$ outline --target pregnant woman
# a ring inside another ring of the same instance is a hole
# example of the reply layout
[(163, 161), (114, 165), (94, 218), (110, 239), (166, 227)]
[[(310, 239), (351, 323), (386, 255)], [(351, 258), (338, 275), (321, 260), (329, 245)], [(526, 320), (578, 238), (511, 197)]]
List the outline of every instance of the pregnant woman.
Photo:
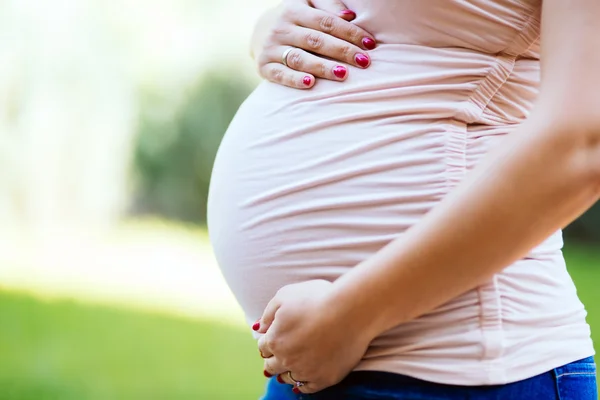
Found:
[(313, 9), (317, 2), (295, 1), (277, 9), (270, 38), (259, 56), (262, 73), (275, 82), (263, 82), (239, 109), (224, 138), (215, 163), (209, 203), (209, 229), (216, 256), (229, 285), (260, 336), (259, 346), (270, 381), (265, 399), (524, 399), (597, 400), (594, 353), (585, 311), (564, 263), (560, 230), (596, 202), (600, 195), (600, 19), (598, 0), (345, 0), (346, 13)]

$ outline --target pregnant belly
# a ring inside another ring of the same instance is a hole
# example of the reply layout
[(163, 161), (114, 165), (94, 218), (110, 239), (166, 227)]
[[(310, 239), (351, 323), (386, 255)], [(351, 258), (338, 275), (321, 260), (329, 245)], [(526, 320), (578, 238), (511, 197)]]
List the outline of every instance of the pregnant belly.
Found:
[[(260, 316), (266, 304), (280, 287), (291, 283), (320, 278), (333, 280), (378, 250), (417, 221), (446, 194), (464, 159), (462, 151), (466, 125), (451, 118), (432, 118), (417, 110), (406, 112), (412, 105), (397, 97), (393, 111), (385, 97), (358, 104), (331, 96), (322, 101), (307, 98), (289, 99), (297, 92), (265, 83), (242, 106), (226, 133), (215, 162), (211, 184), (208, 215), (210, 236), (218, 262), (227, 281), (250, 321)], [(316, 92), (308, 95), (319, 96), (323, 93)]]
[[(366, 70), (352, 68), (345, 83), (321, 81), (310, 91), (295, 90), (268, 83), (261, 84), (242, 106), (227, 131), (216, 159), (211, 184), (208, 221), (211, 239), (219, 264), (231, 288), (250, 320), (257, 318), (277, 290), (285, 284), (317, 278), (334, 279), (394, 239), (430, 210), (465, 173), (467, 123), (464, 111), (469, 105), (469, 97), (495, 61), (494, 57), (458, 49), (436, 49), (411, 45), (383, 45), (370, 53), (374, 64)], [(470, 149), (476, 155), (482, 151)]]

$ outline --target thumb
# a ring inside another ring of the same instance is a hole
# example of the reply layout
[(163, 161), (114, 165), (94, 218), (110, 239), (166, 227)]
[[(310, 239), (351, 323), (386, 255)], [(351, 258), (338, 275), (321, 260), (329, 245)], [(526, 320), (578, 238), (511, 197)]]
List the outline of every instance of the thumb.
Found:
[(336, 15), (341, 18), (347, 21), (351, 21), (356, 18), (356, 14), (345, 5), (342, 1), (338, 0), (312, 0), (311, 2), (314, 8)]
[(274, 321), (276, 312), (280, 308), (281, 304), (279, 300), (276, 296), (268, 303), (264, 311), (262, 316), (253, 327), (255, 331), (262, 334), (266, 333), (269, 328)]

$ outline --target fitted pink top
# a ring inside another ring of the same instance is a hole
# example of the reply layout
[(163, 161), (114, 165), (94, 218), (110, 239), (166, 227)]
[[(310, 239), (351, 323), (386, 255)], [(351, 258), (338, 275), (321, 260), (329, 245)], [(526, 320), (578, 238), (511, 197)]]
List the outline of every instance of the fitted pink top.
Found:
[[(365, 70), (351, 68), (346, 82), (319, 81), (312, 90), (302, 91), (263, 82), (239, 109), (224, 138), (216, 160), (209, 202), (209, 229), (216, 256), (229, 285), (245, 311), (249, 324), (257, 319), (278, 288), (291, 283), (320, 278), (333, 280), (399, 236), (439, 202), (487, 152), (525, 120), (538, 91), (541, 0), (345, 0), (346, 5), (358, 13), (357, 24), (374, 34), (379, 44), (370, 54), (373, 65)], [(585, 311), (564, 265), (561, 235), (559, 231), (524, 258), (504, 270), (487, 283), (414, 320), (377, 337), (356, 370), (382, 370), (442, 383), (465, 385), (502, 384), (527, 378), (594, 353)]]

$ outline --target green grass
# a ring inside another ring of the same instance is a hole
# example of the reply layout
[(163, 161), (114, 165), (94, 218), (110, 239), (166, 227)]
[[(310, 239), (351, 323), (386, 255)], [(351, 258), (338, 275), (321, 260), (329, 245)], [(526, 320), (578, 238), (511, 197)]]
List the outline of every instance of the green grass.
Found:
[[(24, 294), (0, 291), (0, 400), (118, 400), (157, 399), (161, 400), (198, 399), (209, 400), (232, 399), (238, 400), (257, 399), (262, 390), (264, 379), (261, 375), (261, 363), (253, 340), (247, 331), (212, 321), (195, 320), (60, 300), (44, 300)], [(576, 282), (581, 298), (588, 309), (596, 343), (600, 342), (600, 251), (570, 245), (566, 252), (570, 271)]]
[(223, 399), (257, 399), (263, 387), (261, 361), (250, 333), (211, 321), (201, 321), (81, 304), (70, 301), (45, 301), (24, 295), (8, 292), (0, 292), (0, 400), (72, 400), (163, 399), (167, 400), (190, 399), (218, 400)]
[(565, 247), (565, 256), (567, 260), (568, 269), (577, 287), (579, 296), (586, 307), (588, 314), (587, 319), (592, 328), (592, 336), (594, 340), (596, 351), (600, 351), (600, 248), (585, 247), (570, 244)]

